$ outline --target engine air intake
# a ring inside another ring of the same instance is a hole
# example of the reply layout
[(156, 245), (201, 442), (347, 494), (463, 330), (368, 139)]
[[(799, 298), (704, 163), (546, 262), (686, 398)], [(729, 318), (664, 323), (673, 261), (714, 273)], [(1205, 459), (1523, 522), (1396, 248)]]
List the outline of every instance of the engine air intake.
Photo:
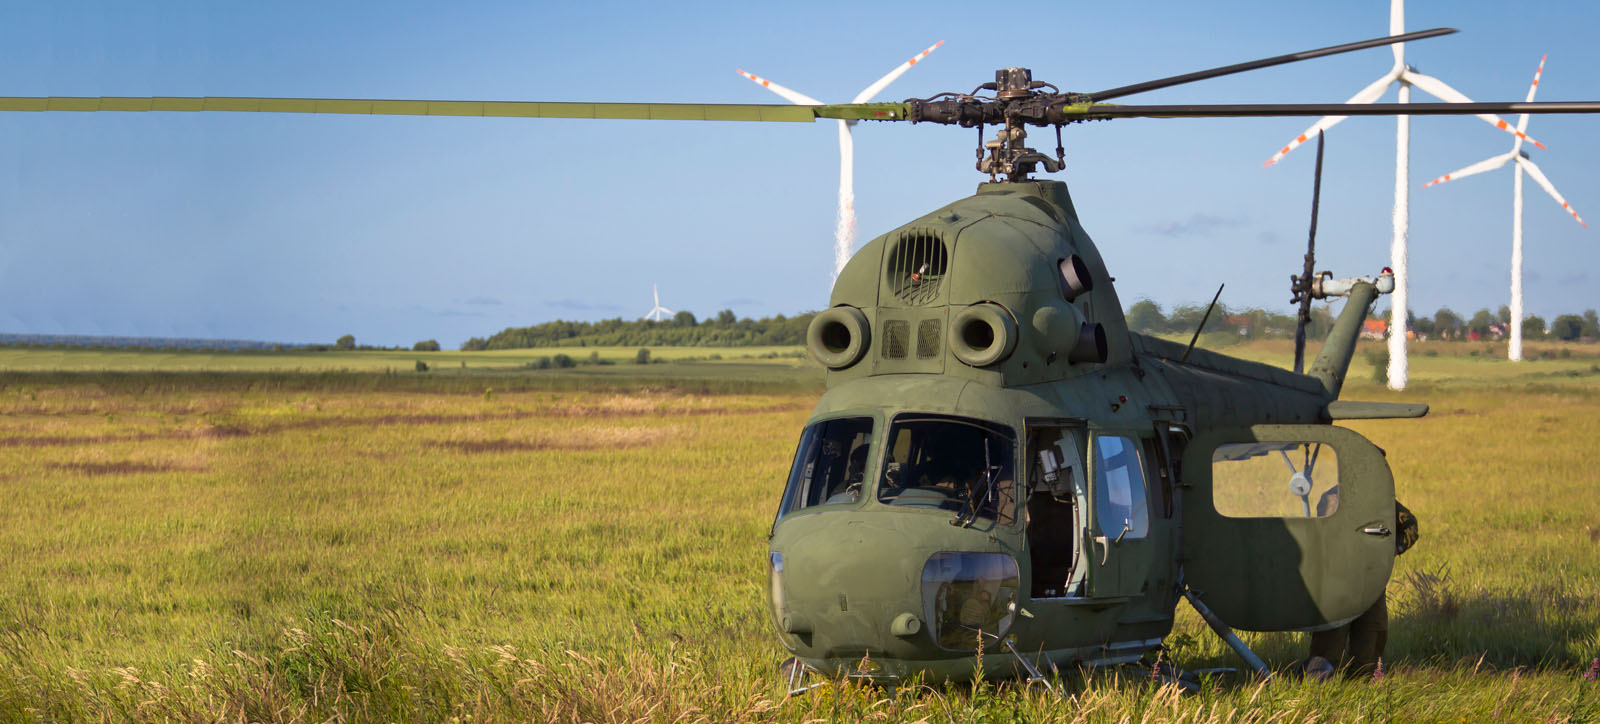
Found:
[(919, 230), (903, 231), (888, 256), (885, 267), (890, 290), (898, 301), (907, 305), (926, 305), (938, 298), (940, 286), (948, 267), (948, 253), (942, 237), (935, 232)]
[(949, 344), (956, 357), (966, 364), (976, 367), (985, 367), (999, 362), (1009, 357), (1016, 345), (1018, 334), (1016, 323), (1004, 307), (993, 303), (982, 303), (965, 308), (955, 315), (950, 325)]
[(830, 369), (841, 369), (854, 364), (861, 359), (870, 344), (870, 327), (864, 314), (854, 307), (840, 306), (823, 311), (815, 316), (807, 330), (807, 348), (812, 356)]

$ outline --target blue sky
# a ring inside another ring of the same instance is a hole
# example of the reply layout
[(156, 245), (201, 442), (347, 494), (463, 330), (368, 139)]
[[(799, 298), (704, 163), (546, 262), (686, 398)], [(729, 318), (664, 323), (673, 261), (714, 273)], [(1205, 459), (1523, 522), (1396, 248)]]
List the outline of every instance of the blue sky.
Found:
[[(366, 344), (402, 344), (433, 337), (446, 344), (548, 319), (638, 318), (651, 307), (650, 284), (660, 283), (663, 305), (704, 316), (726, 307), (751, 317), (823, 307), (829, 289), (837, 152), (831, 125), (215, 114), (0, 114), (0, 332), (215, 337), (316, 343), (350, 332)], [(732, 72), (741, 67), (827, 101), (841, 102), (910, 55), (942, 38), (947, 44), (879, 96), (891, 100), (971, 89), (1005, 65), (1023, 65), (1065, 89), (1091, 91), (1208, 67), (1387, 34), (1388, 2), (1045, 3), (1008, 15), (982, 3), (685, 5), (656, 3), (9, 3), (0, 9), (0, 95), (209, 95), (741, 103), (783, 102)], [(1286, 280), (1304, 252), (1313, 152), (1308, 145), (1271, 169), (1260, 164), (1311, 119), (1139, 120), (1069, 126), (1065, 180), (1127, 303), (1146, 296), (1164, 304), (1203, 303), (1225, 281), (1224, 303), (1289, 310)], [(1421, 191), (1423, 181), (1509, 149), (1511, 138), (1472, 118), (1421, 118), (1412, 122), (1412, 308), (1492, 309), (1507, 302), (1512, 180), (1508, 169)], [(1478, 100), (1521, 100), (1541, 54), (1549, 53), (1539, 100), (1600, 99), (1600, 51), (1591, 40), (1599, 11), (1592, 4), (1410, 1), (1407, 29), (1454, 26), (1461, 34), (1407, 45), (1408, 62)], [(857, 129), (857, 207), (863, 241), (974, 190), (973, 130), (862, 124)], [(1318, 264), (1341, 275), (1373, 272), (1388, 262), (1396, 127), (1392, 119), (1349, 119), (1329, 133)], [(1597, 232), (1580, 228), (1531, 182), (1526, 189), (1527, 311), (1545, 316), (1597, 306)], [(1342, 101), (1390, 68), (1391, 54), (1381, 48), (1129, 97), (1126, 103)], [(1530, 153), (1578, 211), (1600, 224), (1599, 117), (1536, 116), (1528, 131), (1550, 147)]]

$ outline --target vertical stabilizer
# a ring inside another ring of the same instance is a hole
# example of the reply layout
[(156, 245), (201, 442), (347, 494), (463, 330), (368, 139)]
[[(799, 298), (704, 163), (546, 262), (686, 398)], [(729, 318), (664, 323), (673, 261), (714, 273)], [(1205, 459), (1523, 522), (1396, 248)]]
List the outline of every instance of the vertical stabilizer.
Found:
[(1378, 295), (1394, 290), (1394, 277), (1388, 268), (1376, 278), (1358, 278), (1339, 280), (1320, 278), (1315, 281), (1312, 293), (1315, 298), (1347, 296), (1348, 300), (1307, 374), (1319, 379), (1329, 400), (1338, 398), (1350, 364), (1365, 319)]

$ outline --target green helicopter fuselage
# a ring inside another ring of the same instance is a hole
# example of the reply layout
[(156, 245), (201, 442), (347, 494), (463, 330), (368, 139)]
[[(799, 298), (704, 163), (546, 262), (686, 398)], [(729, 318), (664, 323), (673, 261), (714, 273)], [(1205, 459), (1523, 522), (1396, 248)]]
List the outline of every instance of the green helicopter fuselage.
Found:
[[(1176, 603), (1185, 584), (1235, 627), (1259, 630), (1311, 628), (1348, 621), (1376, 599), (1388, 577), (1393, 554), (1376, 536), (1346, 533), (1351, 525), (1393, 516), (1393, 485), (1380, 451), (1352, 432), (1328, 425), (1335, 400), (1355, 341), (1353, 312), (1346, 310), (1308, 376), (1129, 332), (1111, 279), (1062, 182), (984, 183), (977, 192), (873, 240), (858, 251), (837, 279), (828, 309), (813, 321), (807, 347), (828, 368), (827, 387), (801, 439), (769, 542), (770, 603), (781, 641), (806, 667), (825, 674), (899, 681), (922, 673), (940, 679), (992, 676), (1020, 674), (1019, 655), (1041, 668), (1124, 663), (1153, 650), (1171, 630)], [(1341, 485), (1340, 508), (1321, 516), (1237, 516), (1211, 498), (1211, 466), (1218, 457), (1258, 458), (1305, 449), (1307, 480), (1313, 474), (1311, 445), (1338, 451), (1337, 475), (1319, 488)], [(1351, 294), (1363, 317), (1375, 293)]]

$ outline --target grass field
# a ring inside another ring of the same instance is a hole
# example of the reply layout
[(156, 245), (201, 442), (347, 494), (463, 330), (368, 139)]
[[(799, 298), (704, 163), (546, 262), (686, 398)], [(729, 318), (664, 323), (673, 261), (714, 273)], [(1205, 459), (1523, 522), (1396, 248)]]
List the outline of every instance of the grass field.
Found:
[[(585, 362), (593, 356), (618, 366), (632, 366), (640, 347), (539, 348), (514, 350), (421, 352), (384, 350), (274, 351), (241, 350), (235, 351), (53, 348), (49, 347), (0, 347), (0, 371), (117, 371), (310, 372), (354, 371), (373, 372), (414, 372), (418, 360), (426, 363), (435, 372), (446, 373), (467, 370), (474, 372), (519, 370), (531, 363), (560, 353)], [(803, 364), (803, 347), (648, 347), (652, 359), (670, 361), (755, 361), (788, 365)]]
[[(1413, 389), (1391, 394), (1354, 369), (1345, 398), (1428, 401), (1434, 410), (1426, 419), (1351, 424), (1387, 451), (1401, 498), (1421, 519), (1421, 544), (1398, 561), (1391, 591), (1391, 638), (1384, 677), (1313, 685), (1285, 676), (1263, 684), (1239, 677), (1211, 679), (1198, 696), (1155, 685), (1134, 669), (1067, 679), (1067, 698), (1004, 684), (886, 691), (841, 686), (786, 700), (774, 678), (782, 654), (765, 613), (764, 541), (796, 437), (817, 395), (814, 370), (757, 360), (465, 375), (410, 372), (381, 373), (292, 375), (222, 366), (207, 374), (91, 373), (112, 365), (104, 359), (62, 363), (71, 374), (2, 363), (0, 393), (0, 721), (801, 721), (805, 720), (1207, 722), (1360, 721), (1592, 721), (1600, 719), (1600, 682), (1584, 678), (1600, 649), (1600, 444), (1600, 373), (1591, 349), (1573, 348), (1572, 356), (1519, 365), (1445, 353), (1413, 359)], [(1184, 608), (1167, 654), (1182, 667), (1237, 666), (1239, 662)], [(1290, 668), (1305, 650), (1303, 634), (1246, 635), (1274, 667)], [(1283, 359), (1288, 347), (1259, 342), (1226, 350), (1259, 359)], [(707, 384), (749, 366), (751, 384)]]

